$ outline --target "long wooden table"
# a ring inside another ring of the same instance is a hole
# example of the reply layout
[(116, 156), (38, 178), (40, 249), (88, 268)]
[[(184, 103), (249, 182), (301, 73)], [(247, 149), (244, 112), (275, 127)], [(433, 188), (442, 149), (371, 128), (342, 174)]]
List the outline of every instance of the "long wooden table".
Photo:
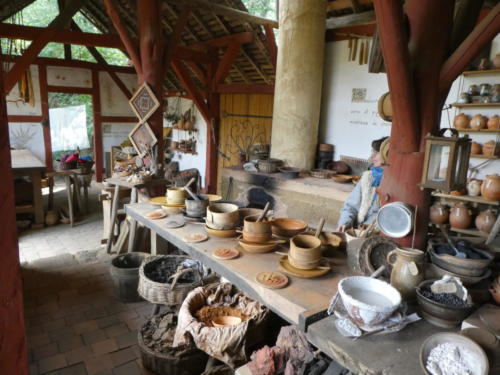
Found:
[(46, 169), (46, 165), (41, 161), (29, 150), (11, 150), (11, 157), (12, 169), (14, 176), (29, 176), (31, 180), (33, 188), (33, 205), (16, 206), (16, 213), (34, 213), (35, 221), (33, 227), (43, 227), (45, 220), (43, 203), (41, 182), (42, 174)]
[[(278, 261), (281, 256), (273, 252), (264, 254), (253, 254), (240, 250), (241, 254), (238, 258), (231, 260), (218, 260), (212, 256), (212, 252), (219, 248), (234, 247), (238, 245), (236, 238), (226, 239), (209, 236), (209, 240), (199, 243), (187, 243), (182, 240), (187, 234), (199, 232), (205, 233), (204, 224), (195, 224), (187, 221), (185, 226), (175, 229), (166, 228), (164, 224), (168, 218), (157, 220), (148, 219), (145, 214), (159, 207), (144, 203), (126, 205), (126, 213), (163, 238), (216, 272), (228, 280), (253, 298), (261, 302), (290, 323), (297, 324), (303, 328), (316, 319), (322, 318), (332, 296), (336, 293), (338, 282), (343, 278), (352, 274), (347, 267), (345, 256), (340, 255), (332, 260), (333, 270), (326, 275), (313, 279), (305, 279), (289, 276), (290, 282), (286, 288), (280, 289), (267, 289), (256, 282), (255, 277), (259, 272), (279, 270)], [(287, 251), (286, 247), (280, 247), (279, 251)]]

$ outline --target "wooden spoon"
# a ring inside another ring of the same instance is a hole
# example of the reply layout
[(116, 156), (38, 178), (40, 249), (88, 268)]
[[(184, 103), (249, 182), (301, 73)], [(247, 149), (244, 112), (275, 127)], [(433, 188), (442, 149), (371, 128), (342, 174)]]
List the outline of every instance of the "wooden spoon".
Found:
[(267, 214), (268, 211), (270, 207), (270, 203), (268, 201), (265, 206), (263, 211), (256, 221), (257, 222), (261, 222)]
[(195, 194), (193, 193), (189, 187), (195, 180), (195, 178), (191, 178), (188, 183), (184, 186), (184, 189), (194, 200), (199, 201), (200, 201), (199, 197)]
[(314, 236), (318, 238), (322, 232), (323, 227), (325, 223), (325, 219), (323, 218), (321, 218), (317, 228)]

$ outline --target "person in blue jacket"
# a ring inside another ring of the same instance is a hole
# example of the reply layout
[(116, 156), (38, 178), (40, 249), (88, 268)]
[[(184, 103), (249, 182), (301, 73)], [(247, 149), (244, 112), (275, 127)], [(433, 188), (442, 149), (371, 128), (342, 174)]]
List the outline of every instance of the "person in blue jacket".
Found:
[(383, 167), (387, 162), (387, 156), (389, 144), (389, 137), (383, 137), (372, 142), (372, 153), (370, 159), (371, 165), (369, 169), (363, 173), (360, 180), (346, 200), (343, 207), (340, 212), (340, 217), (338, 223), (338, 231), (344, 231), (352, 227), (356, 227), (363, 224), (371, 224), (376, 218), (380, 206), (376, 188), (380, 185), (383, 175)]

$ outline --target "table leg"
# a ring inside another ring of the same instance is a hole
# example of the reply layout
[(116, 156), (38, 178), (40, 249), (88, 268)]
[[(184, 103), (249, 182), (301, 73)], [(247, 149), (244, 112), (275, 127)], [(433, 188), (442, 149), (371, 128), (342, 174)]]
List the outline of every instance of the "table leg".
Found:
[(77, 176), (76, 174), (72, 176), (72, 177), (74, 185), (75, 196), (77, 204), (78, 210), (81, 214), (83, 212), (83, 208), (82, 203), (80, 192), (80, 186), (78, 174)]
[(107, 239), (106, 248), (107, 253), (111, 253), (110, 252), (112, 246), (114, 234), (114, 230), (117, 213), (118, 207), (119, 197), (120, 191), (120, 187), (119, 185), (115, 185), (115, 187), (112, 204), (110, 221), (109, 226), (109, 230)]
[(49, 177), (48, 180), (49, 188), (48, 207), (49, 210), (53, 210), (54, 206), (54, 196), (53, 189), (54, 181), (53, 177)]
[(151, 254), (152, 255), (157, 255), (158, 253), (162, 254), (166, 254), (168, 249), (168, 242), (160, 236), (155, 232), (156, 231), (151, 230), (150, 231)]
[[(128, 252), (133, 252), (134, 250), (134, 245), (137, 226), (137, 222), (134, 218), (130, 218), (130, 226), (129, 237)], [(138, 195), (137, 188), (133, 187), (131, 191), (131, 196), (130, 203), (137, 203), (138, 199)]]
[(88, 186), (86, 182), (84, 181), (83, 189), (84, 197), (85, 213), (87, 214), (89, 213), (88, 198)]
[(70, 225), (74, 227), (74, 222), (73, 201), (73, 197), (72, 192), (71, 179), (69, 175), (65, 175), (64, 177), (65, 181), (67, 194), (68, 204), (68, 208), (70, 219)]
[(43, 227), (44, 223), (44, 209), (42, 193), (41, 186), (41, 172), (37, 171), (31, 174), (32, 178), (33, 192), (34, 205), (35, 215), (35, 222), (36, 226)]

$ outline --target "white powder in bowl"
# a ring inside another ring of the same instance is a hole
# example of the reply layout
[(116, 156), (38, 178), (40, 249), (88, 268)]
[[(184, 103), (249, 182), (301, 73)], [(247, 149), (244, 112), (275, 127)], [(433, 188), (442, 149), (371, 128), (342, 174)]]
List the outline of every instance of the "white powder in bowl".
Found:
[(449, 343), (445, 343), (438, 345), (432, 349), (427, 359), (426, 368), (433, 375), (481, 375), (481, 370), (480, 357), (475, 353), (464, 347)]

